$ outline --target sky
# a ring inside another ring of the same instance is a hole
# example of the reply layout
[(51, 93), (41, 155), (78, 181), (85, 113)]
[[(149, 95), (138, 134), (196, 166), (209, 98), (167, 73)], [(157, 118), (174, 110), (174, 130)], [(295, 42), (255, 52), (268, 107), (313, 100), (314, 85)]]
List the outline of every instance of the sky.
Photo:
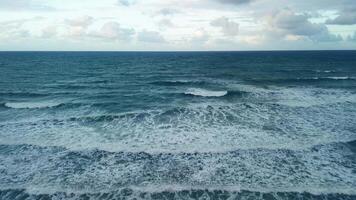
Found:
[(317, 50), (340, 49), (356, 49), (356, 0), (0, 0), (0, 51), (28, 51), (26, 50), (48, 51), (190, 51), (235, 50), (239, 51), (248, 50)]

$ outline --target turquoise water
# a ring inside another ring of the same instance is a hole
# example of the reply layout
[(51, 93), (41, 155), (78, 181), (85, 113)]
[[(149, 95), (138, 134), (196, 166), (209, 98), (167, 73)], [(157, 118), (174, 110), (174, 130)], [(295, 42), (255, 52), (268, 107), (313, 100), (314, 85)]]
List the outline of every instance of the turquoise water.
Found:
[(293, 51), (287, 52), (26, 52), (0, 52), (0, 199), (199, 199), (356, 199), (356, 51)]

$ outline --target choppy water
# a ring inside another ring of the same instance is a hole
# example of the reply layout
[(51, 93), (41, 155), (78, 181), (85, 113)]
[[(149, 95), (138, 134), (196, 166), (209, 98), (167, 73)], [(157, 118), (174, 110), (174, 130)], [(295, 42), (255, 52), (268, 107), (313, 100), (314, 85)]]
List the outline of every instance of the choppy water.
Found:
[(142, 53), (36, 52), (0, 52), (0, 200), (25, 199), (356, 199), (356, 51), (310, 52), (226, 52)]

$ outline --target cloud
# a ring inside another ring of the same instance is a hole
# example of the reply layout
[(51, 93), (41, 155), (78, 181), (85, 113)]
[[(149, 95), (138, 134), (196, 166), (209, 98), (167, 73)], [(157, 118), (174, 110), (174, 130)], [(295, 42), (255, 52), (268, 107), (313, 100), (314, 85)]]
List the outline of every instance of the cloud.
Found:
[(175, 25), (170, 21), (172, 20), (167, 19), (163, 19), (159, 21), (158, 24), (159, 28), (173, 27)]
[(67, 19), (65, 20), (65, 24), (69, 26), (68, 32), (68, 36), (73, 38), (77, 38), (81, 37), (88, 36), (88, 32), (87, 30), (90, 25), (94, 22), (94, 18), (90, 16), (84, 15), (86, 16), (80, 16), (75, 18)]
[(135, 33), (134, 29), (128, 28), (122, 28), (120, 24), (116, 22), (107, 22), (101, 27), (99, 31), (96, 31), (89, 34), (89, 36), (100, 38), (108, 40), (115, 40), (124, 41), (128, 41), (132, 39), (132, 37)]
[(47, 26), (49, 27), (45, 27), (42, 31), (41, 37), (44, 38), (51, 38), (57, 35), (57, 27), (55, 26)]
[(220, 27), (221, 29), (221, 30), (225, 36), (236, 36), (238, 34), (239, 28), (239, 24), (232, 21), (225, 17), (220, 17), (222, 18), (218, 18), (212, 21), (210, 24), (215, 27)]
[(18, 11), (22, 10), (26, 10), (45, 11), (50, 11), (55, 10), (55, 9), (49, 6), (42, 4), (40, 4), (31, 0), (0, 0), (0, 10), (14, 10)]
[(327, 20), (326, 22), (327, 24), (340, 25), (352, 25), (356, 24), (356, 7), (354, 8), (350, 8), (346, 9), (339, 13), (339, 14), (336, 18)]
[(159, 10), (158, 10), (156, 14), (159, 15), (165, 15), (163, 16), (173, 15), (179, 13), (180, 13), (180, 11), (176, 9), (172, 8), (163, 8)]
[(253, 1), (254, 0), (214, 0), (214, 1), (225, 4), (239, 5), (243, 4), (247, 4)]
[(118, 0), (118, 4), (122, 6), (126, 6), (127, 7), (135, 4), (136, 2), (136, 0)]
[(354, 35), (349, 35), (347, 38), (347, 40), (352, 42), (356, 42), (356, 31), (352, 34)]
[(144, 30), (140, 32), (139, 32), (137, 36), (138, 41), (142, 42), (157, 43), (165, 43), (166, 41), (162, 35), (158, 32), (154, 31), (150, 31)]
[(12, 32), (12, 37), (19, 38), (26, 38), (31, 36), (30, 32), (27, 30), (19, 30)]
[(72, 27), (68, 29), (68, 34), (66, 35), (72, 38), (80, 38), (88, 36), (87, 28), (86, 27), (74, 26), (76, 27)]
[(284, 9), (275, 13), (269, 17), (269, 29), (276, 35), (282, 35), (286, 36), (292, 40), (300, 38), (308, 38), (314, 41), (318, 41), (322, 42), (329, 41), (338, 41), (342, 39), (340, 36), (337, 36), (330, 33), (325, 24), (319, 23), (313, 23), (308, 20), (310, 16), (303, 14), (297, 14), (289, 9)]
[(28, 25), (28, 23), (39, 22), (45, 18), (41, 17), (37, 17), (39, 16), (25, 19), (20, 19), (5, 21), (0, 22), (0, 37), (5, 38), (12, 38), (14, 39), (19, 38), (23, 38), (30, 37), (31, 35), (30, 31), (26, 28), (26, 25)]
[(77, 27), (87, 27), (93, 23), (94, 22), (94, 18), (90, 16), (89, 16), (85, 15), (87, 16), (82, 16), (75, 18), (70, 19), (66, 19), (65, 22), (67, 25)]
[(193, 46), (196, 45), (202, 45), (209, 41), (210, 37), (210, 36), (207, 31), (203, 28), (201, 28), (197, 30), (192, 34), (192, 36), (189, 41), (189, 43), (193, 45)]

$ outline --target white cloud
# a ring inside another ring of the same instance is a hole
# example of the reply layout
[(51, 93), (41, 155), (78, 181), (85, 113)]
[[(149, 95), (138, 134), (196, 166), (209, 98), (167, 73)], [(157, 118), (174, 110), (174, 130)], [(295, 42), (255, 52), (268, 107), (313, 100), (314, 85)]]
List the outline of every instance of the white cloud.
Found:
[(174, 27), (174, 25), (171, 20), (167, 19), (163, 19), (161, 20), (156, 24), (158, 25), (160, 29), (162, 29), (170, 27)]
[(55, 10), (54, 8), (42, 3), (39, 3), (35, 1), (31, 0), (0, 0), (0, 10), (7, 10), (20, 11), (24, 10), (43, 11), (50, 11)]
[(106, 22), (100, 29), (99, 31), (95, 31), (89, 34), (91, 36), (108, 40), (126, 41), (130, 41), (135, 33), (134, 29), (130, 28), (123, 28), (119, 23), (115, 22)]
[(55, 26), (50, 26), (46, 27), (42, 30), (41, 37), (44, 38), (52, 38), (56, 36), (57, 34), (57, 27)]
[(206, 44), (209, 40), (210, 39), (210, 35), (208, 33), (204, 28), (199, 28), (201, 29), (198, 29), (193, 33), (191, 39), (190, 37), (189, 44), (190, 42), (193, 46), (196, 45), (202, 45)]
[[(311, 1), (301, 0), (167, 0), (88, 0), (84, 2), (77, 0), (66, 1), (56, 0), (0, 0), (0, 49), (11, 45), (10, 41), (25, 41), (28, 46), (34, 45), (42, 39), (42, 44), (51, 43), (57, 45), (59, 49), (73, 48), (72, 43), (84, 49), (89, 46), (110, 46), (111, 48), (142, 49), (151, 50), (148, 48), (163, 49), (216, 49), (228, 47), (230, 49), (237, 48), (259, 48), (263, 49), (278, 48), (277, 44), (282, 44), (283, 49), (296, 48), (292, 45), (298, 44), (298, 48), (319, 48), (332, 47), (339, 48), (354, 46), (356, 18), (356, 0), (315, 0)], [(217, 41), (225, 41), (226, 45), (219, 45)], [(118, 41), (121, 45), (115, 45)]]
[(71, 26), (82, 27), (86, 27), (90, 25), (94, 22), (94, 18), (90, 16), (86, 15), (85, 16), (81, 16), (76, 18), (67, 19), (66, 18), (65, 23)]

